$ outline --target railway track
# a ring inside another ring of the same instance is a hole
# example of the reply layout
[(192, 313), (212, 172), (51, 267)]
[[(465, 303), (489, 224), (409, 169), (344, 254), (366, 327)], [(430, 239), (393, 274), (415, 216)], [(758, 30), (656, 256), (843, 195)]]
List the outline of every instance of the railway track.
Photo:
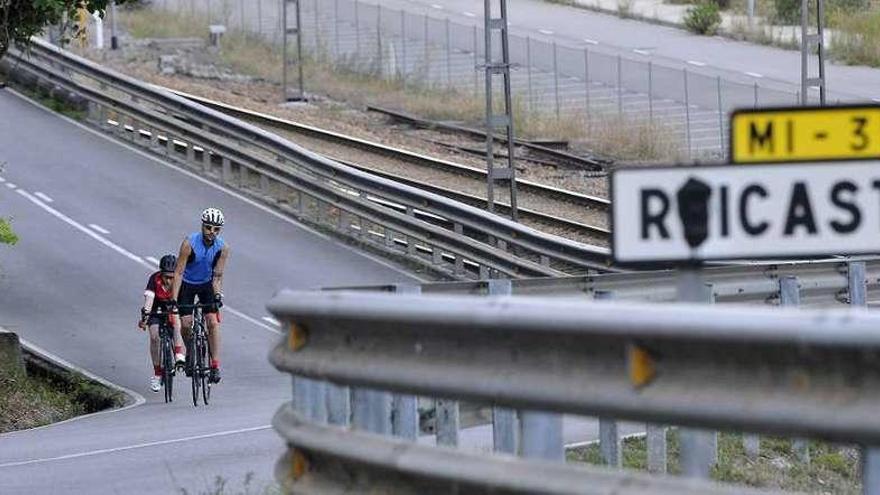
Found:
[[(438, 159), (286, 120), (177, 91), (171, 90), (176, 94), (229, 115), (272, 130), (311, 150), (361, 170), (441, 195), (480, 208), (486, 208), (485, 190), (486, 172), (469, 166)], [(534, 228), (588, 244), (608, 246), (610, 234), (607, 225), (607, 214), (610, 203), (607, 199), (517, 179), (520, 222)], [(496, 203), (500, 214), (506, 213), (510, 206), (503, 196)], [(584, 162), (580, 168), (594, 170), (600, 165)], [(551, 160), (550, 155), (543, 154), (541, 160)], [(573, 167), (570, 161), (560, 166)]]

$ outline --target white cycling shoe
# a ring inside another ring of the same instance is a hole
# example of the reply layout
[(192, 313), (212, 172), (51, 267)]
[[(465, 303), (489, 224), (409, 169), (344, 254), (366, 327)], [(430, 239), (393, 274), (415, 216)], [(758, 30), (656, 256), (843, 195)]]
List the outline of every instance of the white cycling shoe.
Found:
[(161, 377), (153, 375), (150, 379), (150, 389), (155, 393), (159, 392), (159, 391), (161, 387)]
[(185, 361), (186, 359), (184, 354), (182, 353), (176, 353), (175, 356), (175, 367), (181, 369), (185, 367)]

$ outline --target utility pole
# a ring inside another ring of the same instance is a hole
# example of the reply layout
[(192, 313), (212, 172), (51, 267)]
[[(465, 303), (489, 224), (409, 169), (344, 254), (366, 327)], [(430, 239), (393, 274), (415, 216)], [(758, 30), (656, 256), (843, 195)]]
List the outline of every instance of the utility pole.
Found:
[[(820, 94), (820, 105), (824, 107), (826, 100), (826, 87), (824, 57), (824, 0), (816, 0), (817, 16), (817, 33), (808, 34), (810, 0), (802, 0), (801, 25), (801, 105), (807, 105), (809, 101), (808, 88), (818, 86)], [(817, 49), (818, 61), (818, 77), (808, 77), (808, 55), (812, 52), (814, 45)]]
[[(487, 202), (490, 213), (495, 211), (495, 200), (494, 189), (496, 183), (507, 184), (509, 188), (510, 204), (510, 216), (515, 222), (518, 218), (514, 158), (514, 134), (512, 110), (510, 66), (507, 13), (507, 0), (484, 0), (485, 38), (485, 67), (486, 133), (487, 189)], [(494, 167), (494, 133), (496, 129), (505, 130), (507, 146), (507, 166)], [(496, 74), (503, 77), (503, 113), (495, 114), (493, 106), (493, 85)], [(502, 60), (495, 61), (492, 48), (493, 35), (497, 31), (500, 35)], [(492, 5), (493, 1), (499, 1), (499, 17), (492, 18)]]
[[(282, 0), (283, 12), (284, 39), (283, 44), (283, 67), (282, 82), (284, 102), (301, 101), (305, 99), (303, 81), (301, 18), (301, 9), (300, 0)], [(297, 86), (292, 89), (289, 84), (293, 70), (297, 73), (292, 75), (297, 78)], [(289, 23), (291, 11), (291, 4), (293, 8), (293, 26)], [(295, 41), (295, 50), (291, 53), (290, 44)]]

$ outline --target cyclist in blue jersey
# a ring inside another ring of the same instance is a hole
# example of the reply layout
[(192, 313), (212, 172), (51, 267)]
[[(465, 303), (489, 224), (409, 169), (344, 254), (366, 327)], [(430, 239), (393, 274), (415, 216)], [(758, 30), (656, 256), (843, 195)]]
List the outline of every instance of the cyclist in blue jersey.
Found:
[(211, 355), (209, 380), (213, 383), (220, 382), (220, 320), (219, 309), (223, 304), (222, 286), (224, 269), (229, 255), (229, 247), (219, 234), (224, 224), (224, 214), (217, 208), (206, 208), (201, 215), (201, 230), (186, 237), (181, 244), (176, 267), (172, 295), (177, 304), (185, 307), (180, 308), (182, 328), (185, 339), (189, 340), (193, 323), (191, 308), (187, 309), (185, 305), (192, 305), (197, 298), (200, 304), (213, 304), (204, 310), (205, 319), (208, 332), (209, 350)]

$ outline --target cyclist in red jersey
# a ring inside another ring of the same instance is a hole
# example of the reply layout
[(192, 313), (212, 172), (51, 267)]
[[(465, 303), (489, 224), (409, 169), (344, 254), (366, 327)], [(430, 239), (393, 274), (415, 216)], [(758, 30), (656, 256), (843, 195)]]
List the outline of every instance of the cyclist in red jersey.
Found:
[[(178, 367), (182, 366), (185, 359), (180, 321), (175, 312), (172, 295), (173, 278), (177, 260), (174, 255), (169, 254), (162, 257), (160, 261), (160, 270), (150, 275), (144, 293), (144, 304), (141, 310), (141, 318), (138, 323), (138, 327), (143, 331), (149, 329), (150, 343), (150, 353), (154, 370), (153, 374), (150, 379), (150, 387), (153, 392), (160, 391), (162, 370), (159, 352), (159, 325), (163, 322), (162, 318), (167, 318), (174, 330), (174, 346), (175, 360)], [(163, 312), (168, 316), (160, 317), (149, 313)]]

